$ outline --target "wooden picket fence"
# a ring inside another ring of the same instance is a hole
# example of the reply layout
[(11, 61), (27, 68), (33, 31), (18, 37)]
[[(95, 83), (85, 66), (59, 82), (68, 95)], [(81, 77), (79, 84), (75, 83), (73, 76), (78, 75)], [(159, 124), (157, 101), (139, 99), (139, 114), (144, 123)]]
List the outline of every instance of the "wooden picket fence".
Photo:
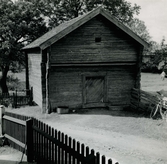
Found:
[(141, 111), (149, 112), (154, 108), (155, 108), (157, 104), (159, 101), (158, 94), (154, 92), (150, 92), (142, 91), (143, 90), (133, 88), (131, 92), (131, 99), (130, 103), (131, 109)]
[(3, 105), (8, 106), (10, 104), (13, 106), (11, 107), (17, 108), (24, 105), (32, 105), (33, 101), (33, 88), (29, 89), (31, 90), (15, 90), (15, 92), (8, 94), (2, 94), (1, 92), (0, 97), (0, 104)]
[(2, 131), (5, 137), (8, 138), (8, 141), (11, 146), (16, 149), (20, 151), (23, 151), (25, 149), (26, 145), (26, 120), (30, 119), (29, 118), (29, 117), (16, 114), (8, 112), (5, 112), (5, 115), (3, 116), (2, 123)]
[(88, 147), (65, 134), (61, 132), (34, 118), (31, 118), (24, 116), (8, 113), (3, 116), (3, 131), (6, 138), (8, 138), (10, 145), (15, 148), (21, 151), (25, 150), (27, 157), (27, 161), (30, 162), (34, 161), (38, 164), (44, 163), (51, 164), (112, 164), (113, 162), (111, 159), (107, 160), (105, 156), (101, 156), (100, 153), (96, 152)]

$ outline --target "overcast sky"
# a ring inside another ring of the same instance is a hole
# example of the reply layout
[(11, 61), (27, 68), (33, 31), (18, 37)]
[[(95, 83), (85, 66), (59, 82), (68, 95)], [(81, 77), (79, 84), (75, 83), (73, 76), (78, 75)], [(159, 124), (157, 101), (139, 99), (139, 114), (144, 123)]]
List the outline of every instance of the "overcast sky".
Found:
[(164, 36), (166, 40), (166, 44), (167, 42), (167, 0), (125, 0), (132, 3), (132, 5), (135, 3), (140, 6), (141, 6), (140, 14), (137, 16), (140, 20), (144, 21), (147, 28), (149, 32), (151, 37), (153, 38), (151, 39), (159, 43), (160, 43), (163, 37)]
[(152, 38), (152, 40), (156, 41), (156, 42), (160, 43), (164, 35), (167, 43), (167, 0), (125, 0), (127, 1), (132, 3), (132, 4), (136, 3), (137, 5), (141, 6), (140, 14), (137, 16), (140, 20), (144, 21), (147, 28)]

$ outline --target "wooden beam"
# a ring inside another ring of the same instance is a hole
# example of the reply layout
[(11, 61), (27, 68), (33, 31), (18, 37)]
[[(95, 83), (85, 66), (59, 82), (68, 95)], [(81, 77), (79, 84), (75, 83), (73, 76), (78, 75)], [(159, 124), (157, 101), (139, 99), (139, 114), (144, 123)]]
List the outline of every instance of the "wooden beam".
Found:
[(85, 80), (85, 75), (82, 75), (82, 105), (83, 107), (86, 102), (86, 97), (85, 84), (86, 78)]
[[(28, 91), (30, 89), (29, 86), (29, 74), (28, 61), (28, 56), (27, 52), (25, 52), (25, 56), (26, 70), (26, 90)], [(29, 94), (27, 91), (27, 96)]]
[(138, 62), (136, 70), (136, 79), (135, 88), (136, 88), (140, 89), (141, 87), (141, 73), (142, 59), (142, 54), (144, 47), (142, 46), (140, 46), (138, 58)]
[(47, 56), (46, 71), (46, 109), (47, 113), (51, 113), (51, 110), (49, 98), (49, 80), (50, 76), (49, 78), (50, 74), (50, 61), (51, 51), (51, 47), (50, 47), (47, 52)]
[(52, 67), (64, 67), (75, 66), (79, 67), (80, 66), (116, 66), (119, 65), (117, 66), (121, 65), (123, 66), (124, 65), (136, 65), (136, 63), (134, 62), (125, 62), (127, 63), (121, 62), (116, 63), (118, 62), (113, 63), (115, 62), (111, 63), (59, 63), (61, 64), (56, 63), (52, 63), (51, 66)]
[(26, 121), (26, 134), (27, 148), (27, 161), (29, 162), (33, 162), (33, 148), (34, 150), (33, 145), (33, 129), (32, 128), (33, 124), (33, 120), (31, 119), (30, 119)]
[(12, 137), (7, 134), (4, 134), (4, 136), (10, 140), (23, 148), (25, 148), (25, 144), (16, 139)]
[(17, 123), (18, 124), (26, 126), (26, 121), (25, 121), (15, 118), (8, 116), (4, 115), (6, 116), (3, 116), (3, 119), (13, 122)]

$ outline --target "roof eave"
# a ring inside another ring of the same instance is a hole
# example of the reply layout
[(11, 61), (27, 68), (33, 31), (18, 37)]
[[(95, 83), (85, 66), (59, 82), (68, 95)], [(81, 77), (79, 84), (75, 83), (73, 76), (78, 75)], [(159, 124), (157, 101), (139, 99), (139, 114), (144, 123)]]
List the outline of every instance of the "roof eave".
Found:
[(39, 46), (34, 46), (32, 47), (24, 47), (20, 50), (22, 51), (26, 51), (35, 50), (40, 50), (42, 48)]
[(52, 37), (48, 40), (47, 40), (40, 45), (41, 49), (44, 49), (48, 47), (65, 36), (79, 27), (84, 24), (88, 21), (90, 20), (99, 14), (102, 8), (103, 7), (100, 7), (92, 11), (83, 17), (79, 20), (75, 22), (75, 23), (68, 27), (63, 30), (56, 35)]
[(150, 47), (149, 46), (149, 43), (148, 43), (142, 39), (130, 29), (122, 23), (117, 20), (116, 18), (110, 16), (112, 15), (107, 11), (103, 9), (101, 9), (101, 14), (117, 26), (122, 30), (133, 38), (146, 48)]
[(126, 26), (117, 20), (116, 18), (112, 17), (111, 18), (111, 13), (110, 13), (102, 8), (103, 7), (99, 7), (94, 10), (90, 12), (84, 16), (82, 17), (71, 25), (61, 31), (55, 35), (54, 35), (48, 39), (43, 42), (39, 44), (34, 45), (34, 46), (29, 45), (23, 48), (22, 49), (22, 50), (26, 50), (31, 49), (38, 48), (38, 47), (43, 50), (55, 43), (55, 42), (59, 40), (65, 36), (79, 27), (99, 14), (101, 14), (106, 18), (117, 26), (122, 30), (129, 35), (146, 48), (150, 47), (149, 46), (149, 44), (143, 40), (136, 34), (133, 32)]

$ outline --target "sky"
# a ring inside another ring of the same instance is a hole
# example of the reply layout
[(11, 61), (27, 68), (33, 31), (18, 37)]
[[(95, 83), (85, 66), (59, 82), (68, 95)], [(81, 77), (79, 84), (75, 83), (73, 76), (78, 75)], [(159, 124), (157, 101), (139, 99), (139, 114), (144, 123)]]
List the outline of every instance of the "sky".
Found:
[(139, 15), (135, 16), (136, 17), (143, 21), (144, 21), (149, 33), (152, 38), (152, 40), (158, 42), (156, 43), (160, 43), (162, 41), (163, 35), (165, 38), (167, 44), (167, 6), (167, 0), (125, 0), (131, 3), (132, 5), (135, 3), (140, 6), (141, 6), (140, 13)]
[(158, 42), (156, 43), (160, 43), (162, 40), (162, 39), (164, 35), (166, 42), (164, 43), (167, 43), (167, 6), (167, 0), (125, 0), (133, 4), (135, 3), (140, 6), (141, 6), (140, 13), (138, 16), (134, 16), (136, 17), (143, 21), (144, 21), (149, 33), (152, 38), (152, 40)]

